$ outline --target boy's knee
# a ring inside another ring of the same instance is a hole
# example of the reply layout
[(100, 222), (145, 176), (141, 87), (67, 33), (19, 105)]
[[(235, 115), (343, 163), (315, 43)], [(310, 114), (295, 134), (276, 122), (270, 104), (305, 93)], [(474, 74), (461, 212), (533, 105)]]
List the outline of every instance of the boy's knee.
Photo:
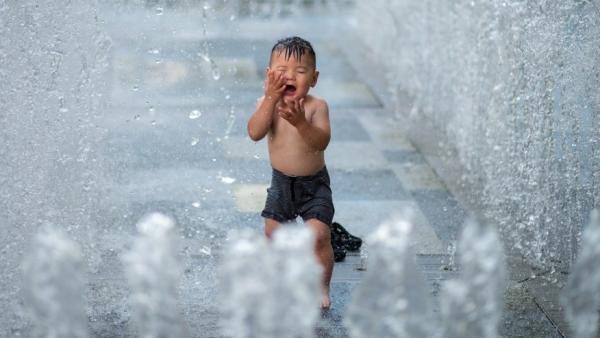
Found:
[(325, 224), (319, 221), (314, 221), (316, 222), (310, 222), (314, 224), (313, 225), (312, 227), (314, 231), (315, 235), (315, 243), (318, 248), (322, 248), (331, 245), (331, 235), (330, 228)]
[(279, 226), (279, 224), (277, 221), (270, 219), (265, 219), (265, 225), (264, 232), (266, 237), (270, 239), (272, 239), (272, 237), (275, 231)]

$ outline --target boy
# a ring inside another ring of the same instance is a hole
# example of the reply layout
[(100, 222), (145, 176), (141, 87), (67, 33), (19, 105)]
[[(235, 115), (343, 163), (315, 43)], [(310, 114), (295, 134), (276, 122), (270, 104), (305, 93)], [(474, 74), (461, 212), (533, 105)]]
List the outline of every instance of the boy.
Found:
[(271, 184), (264, 209), (261, 215), (265, 218), (265, 234), (269, 239), (282, 222), (293, 221), (300, 215), (315, 233), (315, 252), (320, 263), (323, 267), (321, 308), (327, 309), (330, 305), (329, 287), (333, 269), (333, 253), (330, 238), (330, 226), (333, 218), (334, 208), (332, 201), (329, 176), (324, 161), (324, 152), (330, 140), (330, 129), (328, 107), (323, 99), (308, 95), (310, 88), (316, 85), (319, 73), (316, 68), (316, 55), (310, 43), (298, 37), (280, 39), (272, 48), (269, 65), (266, 71), (265, 88), (265, 95), (258, 100), (256, 110), (248, 121), (248, 134), (252, 140), (257, 141), (268, 135), (268, 151), (273, 171)]

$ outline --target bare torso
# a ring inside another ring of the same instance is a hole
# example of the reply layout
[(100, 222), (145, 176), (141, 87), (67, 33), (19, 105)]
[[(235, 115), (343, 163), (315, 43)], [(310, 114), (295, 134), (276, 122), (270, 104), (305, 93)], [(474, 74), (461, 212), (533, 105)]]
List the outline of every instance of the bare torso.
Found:
[[(274, 113), (272, 125), (268, 135), (268, 147), (270, 159), (272, 167), (290, 176), (304, 176), (313, 175), (325, 166), (324, 151), (316, 150), (310, 147), (304, 140), (296, 128), (284, 119)], [(306, 120), (310, 123), (312, 123), (314, 116), (325, 103), (322, 99), (307, 95), (304, 107)]]

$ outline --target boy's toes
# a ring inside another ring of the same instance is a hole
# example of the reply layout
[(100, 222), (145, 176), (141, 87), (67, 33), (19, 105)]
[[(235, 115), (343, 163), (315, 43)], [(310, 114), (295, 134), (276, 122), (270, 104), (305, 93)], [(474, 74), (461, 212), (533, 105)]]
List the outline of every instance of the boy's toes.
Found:
[(331, 303), (330, 299), (328, 295), (323, 295), (321, 302), (321, 309), (323, 310), (327, 310), (330, 308), (331, 304)]

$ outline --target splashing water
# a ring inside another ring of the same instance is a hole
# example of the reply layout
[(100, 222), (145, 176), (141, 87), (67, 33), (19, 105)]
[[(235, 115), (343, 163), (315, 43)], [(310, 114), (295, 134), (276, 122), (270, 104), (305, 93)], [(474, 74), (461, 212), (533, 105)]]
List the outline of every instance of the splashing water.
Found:
[(598, 210), (593, 210), (590, 216), (590, 221), (588, 226), (584, 232), (579, 256), (571, 271), (567, 284), (561, 295), (561, 303), (565, 309), (565, 315), (570, 324), (576, 338), (591, 338), (597, 336), (599, 315), (597, 310), (600, 306), (600, 270), (598, 264), (600, 260), (600, 221), (600, 215)]
[(226, 140), (228, 138), (235, 124), (236, 120), (235, 110), (235, 106), (233, 104), (230, 108), (229, 115), (228, 113), (226, 124), (226, 128), (225, 132), (224, 137)]
[(96, 1), (75, 0), (71, 1), (58, 0), (42, 5), (37, 1), (25, 0), (17, 2), (0, 1), (0, 107), (0, 124), (3, 128), (0, 146), (0, 195), (0, 218), (2, 222), (0, 233), (0, 249), (13, 248), (3, 252), (0, 261), (0, 287), (4, 301), (0, 302), (0, 336), (15, 336), (17, 331), (25, 325), (18, 310), (21, 271), (19, 267), (26, 248), (42, 224), (55, 224), (79, 242), (88, 267), (94, 271), (100, 261), (99, 254), (94, 246), (98, 228), (95, 223), (98, 210), (105, 210), (105, 195), (101, 192), (104, 173), (99, 148), (105, 132), (99, 125), (104, 109), (102, 97), (108, 87), (107, 72), (112, 42), (104, 32)]
[(189, 119), (196, 119), (202, 116), (202, 112), (198, 110), (193, 110), (188, 114)]
[(202, 26), (204, 42), (203, 43), (203, 52), (199, 54), (205, 62), (209, 63), (211, 70), (212, 79), (216, 81), (219, 80), (221, 76), (219, 68), (214, 59), (210, 57), (210, 46), (208, 40), (207, 34), (207, 30), (208, 12), (211, 8), (208, 2), (204, 2), (204, 4), (202, 7)]
[(222, 272), (222, 283), (223, 324), (227, 334), (235, 338), (240, 337), (248, 338), (253, 337), (276, 338), (283, 337), (312, 337), (313, 329), (319, 314), (320, 288), (319, 280), (321, 271), (313, 252), (314, 240), (312, 232), (307, 228), (302, 228), (286, 225), (275, 233), (272, 242), (267, 242), (263, 235), (250, 232), (242, 232), (235, 235), (225, 254)]
[(178, 295), (177, 288), (182, 271), (177, 255), (177, 247), (174, 224), (173, 220), (162, 214), (154, 213), (145, 217), (136, 225), (139, 235), (134, 242), (132, 248), (124, 257), (127, 278), (132, 291), (130, 298), (130, 302), (133, 309), (133, 318), (137, 326), (139, 337), (184, 337), (184, 331), (180, 320), (181, 316), (177, 306)]
[[(368, 1), (357, 1), (355, 13), (359, 31), (378, 63), (383, 62), (393, 100), (389, 104), (403, 121), (409, 134), (417, 146), (438, 145), (436, 149), (449, 168), (457, 168), (446, 181), (458, 191), (467, 186), (463, 199), (499, 225), (499, 231), (512, 250), (539, 266), (567, 266), (575, 256), (579, 228), (590, 209), (600, 201), (600, 175), (596, 174), (600, 161), (600, 120), (593, 115), (600, 110), (600, 78), (600, 58), (596, 57), (600, 44), (600, 22), (597, 1), (546, 1), (539, 4), (520, 0), (465, 0), (446, 2), (428, 0)], [(390, 27), (382, 32), (378, 27)]]
[(32, 244), (33, 250), (23, 261), (25, 301), (35, 327), (33, 336), (44, 337), (83, 338), (88, 336), (84, 294), (84, 261), (80, 247), (58, 231), (50, 228), (46, 228), (37, 234)]
[(491, 338), (498, 337), (497, 327), (502, 314), (503, 294), (506, 278), (502, 245), (497, 234), (491, 227), (482, 225), (471, 218), (465, 225), (459, 244), (459, 266), (462, 271), (459, 279), (449, 281), (445, 284), (441, 294), (442, 336), (446, 338), (478, 338), (482, 337)]
[(398, 219), (381, 225), (377, 230), (368, 240), (370, 254), (368, 258), (368, 269), (361, 283), (354, 292), (345, 320), (352, 337), (378, 337), (382, 338), (391, 337), (429, 337), (433, 334), (431, 323), (432, 318), (431, 307), (423, 276), (416, 268), (415, 256), (410, 246), (410, 235), (413, 226), (411, 222), (402, 219)]

